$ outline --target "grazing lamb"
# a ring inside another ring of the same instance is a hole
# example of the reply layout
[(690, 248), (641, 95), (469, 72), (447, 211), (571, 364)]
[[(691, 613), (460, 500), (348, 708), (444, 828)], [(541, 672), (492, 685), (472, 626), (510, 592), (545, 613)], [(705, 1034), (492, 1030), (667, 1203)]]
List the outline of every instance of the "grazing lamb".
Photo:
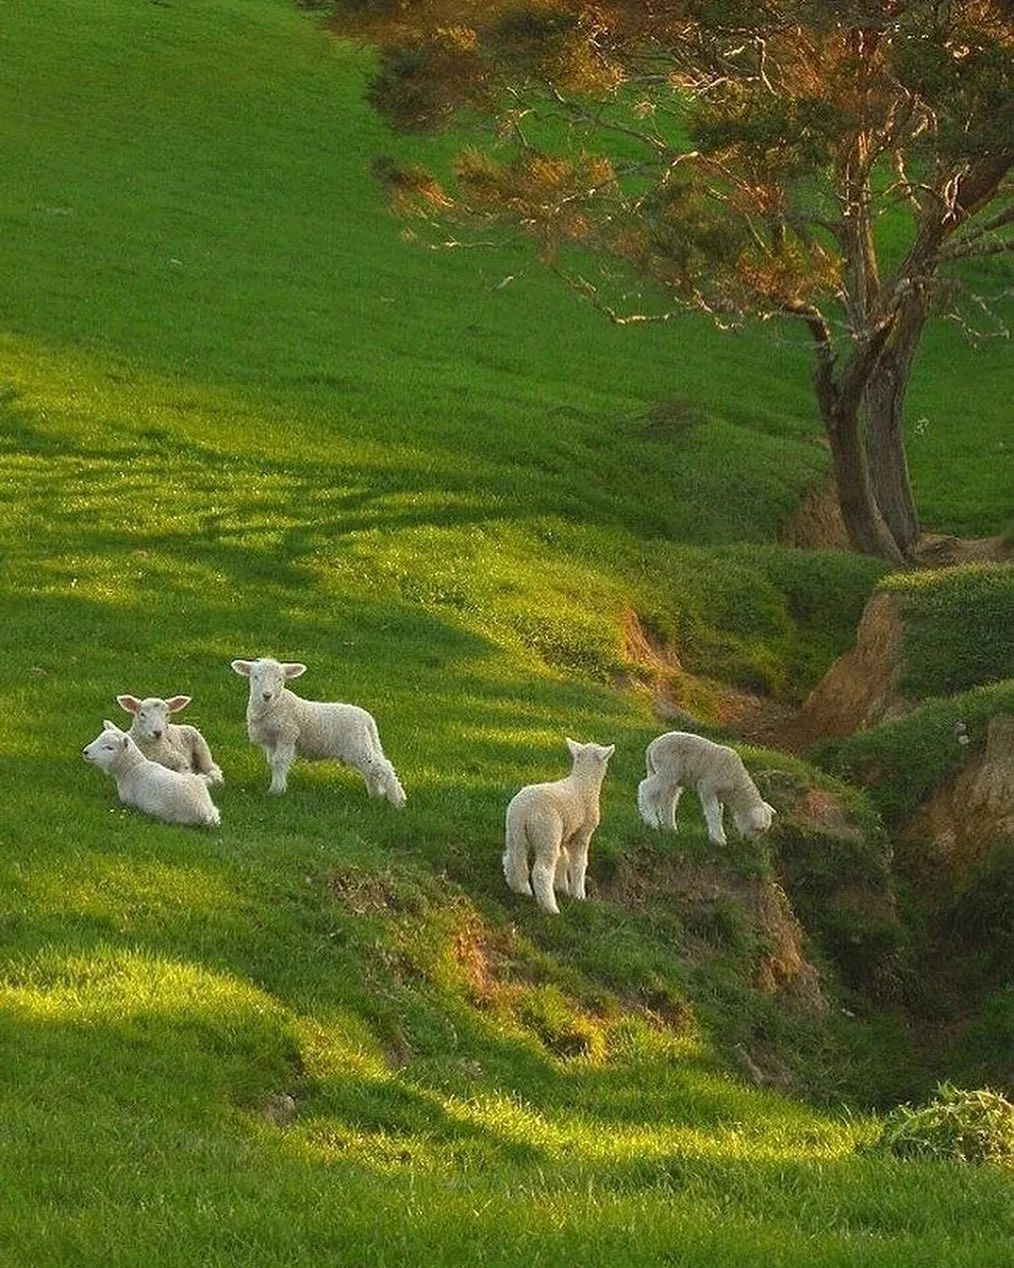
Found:
[(122, 708), (134, 717), (129, 732), (140, 750), (148, 759), (177, 772), (198, 774), (204, 777), (209, 785), (222, 784), (224, 780), (221, 770), (214, 762), (206, 741), (195, 726), (172, 724), (169, 716), (186, 708), (192, 700), (190, 696), (175, 696), (167, 700), (153, 697), (140, 700), (130, 695), (120, 695), (115, 698)]
[(96, 765), (115, 779), (120, 803), (134, 807), (149, 815), (173, 824), (218, 826), (221, 816), (210, 798), (206, 779), (195, 774), (177, 772), (145, 757), (131, 736), (106, 720), (101, 734), (82, 750), (84, 759)]
[(670, 731), (651, 742), (646, 751), (647, 776), (638, 787), (638, 806), (644, 822), (653, 828), (677, 830), (676, 815), (679, 799), (684, 786), (696, 786), (712, 843), (726, 845), (722, 819), (724, 804), (732, 809), (736, 828), (746, 837), (755, 837), (770, 830), (775, 810), (764, 801), (739, 756), (734, 750), (692, 733)]
[[(523, 787), (509, 803), (506, 814), (506, 841), (502, 868), (508, 885), (516, 893), (534, 895), (540, 907), (548, 913), (559, 914), (554, 889), (578, 899), (585, 899), (585, 880), (590, 840), (600, 820), (600, 792), (608, 761), (616, 749), (614, 745), (580, 744), (567, 737), (566, 742), (573, 759), (572, 772), (562, 780)], [(530, 880), (528, 859), (530, 849), (535, 855)]]
[(297, 755), (313, 760), (333, 758), (360, 770), (370, 797), (384, 797), (399, 810), (405, 805), (406, 795), (391, 763), (383, 753), (376, 723), (370, 712), (349, 703), (307, 701), (286, 689), (286, 680), (303, 675), (307, 667), (300, 663), (281, 663), (269, 657), (253, 661), (233, 659), (232, 668), (237, 674), (248, 677), (250, 691), (246, 714), (249, 739), (263, 748), (272, 773), (269, 792), (280, 795), (286, 791), (288, 770)]

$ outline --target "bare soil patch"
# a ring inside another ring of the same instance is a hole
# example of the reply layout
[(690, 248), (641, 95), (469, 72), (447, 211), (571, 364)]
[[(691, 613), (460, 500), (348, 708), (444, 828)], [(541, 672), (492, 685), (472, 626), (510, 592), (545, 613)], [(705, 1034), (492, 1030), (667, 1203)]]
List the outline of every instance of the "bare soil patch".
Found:
[(994, 844), (1014, 839), (1014, 715), (1001, 714), (990, 720), (985, 751), (970, 761), (931, 796), (903, 831), (903, 839), (930, 848), (921, 852), (927, 866), (938, 880), (950, 882), (976, 869), (985, 859)]
[(902, 602), (897, 595), (877, 593), (868, 603), (858, 628), (856, 646), (836, 661), (806, 700), (798, 720), (798, 745), (803, 748), (820, 740), (847, 735), (909, 711), (912, 706), (901, 694), (898, 687), (901, 673), (904, 630)]

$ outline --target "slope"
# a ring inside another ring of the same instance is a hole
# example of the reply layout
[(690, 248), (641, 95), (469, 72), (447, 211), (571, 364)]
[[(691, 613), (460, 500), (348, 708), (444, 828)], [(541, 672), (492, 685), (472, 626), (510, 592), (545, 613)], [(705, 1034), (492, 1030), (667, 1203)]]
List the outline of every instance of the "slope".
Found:
[[(280, 0), (197, 0), (184, 6), (101, 0), (75, 11), (45, 0), (5, 15), (0, 361), (3, 375), (4, 729), (3, 976), (2, 1250), (13, 1263), (292, 1262), (322, 1255), (359, 1262), (645, 1262), (679, 1250), (687, 1262), (811, 1262), (816, 1243), (826, 1263), (996, 1262), (1005, 1207), (1000, 1179), (856, 1155), (872, 1127), (738, 1082), (711, 1027), (794, 1027), (799, 1048), (815, 1030), (736, 989), (727, 939), (704, 973), (680, 960), (689, 938), (679, 921), (596, 901), (552, 927), (506, 899), (497, 880), (501, 812), (514, 787), (558, 770), (564, 731), (619, 744), (600, 842), (603, 863), (647, 846), (630, 801), (645, 741), (656, 729), (640, 701), (610, 685), (624, 663), (621, 615), (632, 607), (653, 622), (695, 675), (800, 693), (847, 640), (879, 568), (861, 559), (791, 553), (772, 545), (782, 521), (826, 463), (812, 439), (801, 350), (750, 337), (726, 340), (690, 319), (675, 338), (611, 331), (515, 255), (474, 261), (407, 250), (368, 176), (370, 156), (393, 143), (359, 105), (365, 61)], [(368, 802), (350, 777), (304, 768), (283, 803), (266, 799), (261, 759), (244, 741), (242, 690), (228, 659), (270, 651), (308, 661), (307, 693), (355, 699), (372, 708), (412, 798), (403, 817)], [(180, 833), (125, 812), (77, 755), (121, 692), (187, 692), (227, 774), (221, 834)], [(475, 994), (485, 956), (510, 988), (494, 1008)], [(670, 994), (638, 1003), (624, 989), (656, 978)], [(982, 418), (998, 417), (984, 375), (977, 380)], [(676, 394), (682, 403), (658, 416), (651, 403)], [(705, 851), (693, 817), (688, 849)]]

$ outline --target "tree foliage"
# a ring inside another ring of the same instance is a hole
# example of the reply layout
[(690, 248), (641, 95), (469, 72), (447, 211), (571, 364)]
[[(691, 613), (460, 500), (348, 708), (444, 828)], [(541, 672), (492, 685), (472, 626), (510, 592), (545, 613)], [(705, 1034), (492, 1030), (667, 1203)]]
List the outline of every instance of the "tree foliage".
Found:
[[(338, 9), (339, 26), (365, 34), (382, 48), (370, 99), (401, 129), (468, 126), (478, 142), (458, 156), (449, 188), (419, 168), (380, 170), (399, 207), (433, 224), (466, 223), (484, 230), (518, 226), (534, 238), (543, 257), (617, 323), (667, 319), (683, 305), (705, 310), (726, 326), (748, 318), (801, 320), (813, 342), (816, 400), (829, 437), (840, 502), (854, 545), (901, 559), (919, 536), (902, 442), (901, 411), (911, 366), (926, 319), (936, 310), (962, 315), (955, 262), (1010, 251), (1014, 211), (1005, 182), (1014, 149), (1014, 95), (1010, 79), (1014, 31), (1008, 5), (987, 0), (784, 0), (643, 0), (451, 3), (446, 0), (353, 0)], [(632, 273), (650, 279), (669, 304), (632, 312), (618, 298)], [(904, 249), (891, 255), (877, 226), (884, 216), (905, 220)], [(610, 267), (589, 277), (592, 256)]]

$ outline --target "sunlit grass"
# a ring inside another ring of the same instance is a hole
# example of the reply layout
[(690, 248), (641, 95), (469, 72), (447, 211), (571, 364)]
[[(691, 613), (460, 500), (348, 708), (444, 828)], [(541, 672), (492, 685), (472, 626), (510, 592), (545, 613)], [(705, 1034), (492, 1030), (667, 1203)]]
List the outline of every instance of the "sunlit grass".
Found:
[[(145, 7), (104, 0), (73, 10), (46, 0), (4, 14), (4, 180), (0, 203), (0, 539), (4, 557), (0, 1027), (0, 1255), (31, 1264), (360, 1263), (994, 1263), (1005, 1244), (1003, 1192), (993, 1177), (859, 1155), (873, 1125), (836, 1104), (867, 1021), (807, 1022), (750, 988), (747, 952), (697, 942), (663, 903), (638, 912), (604, 896), (610, 867), (650, 846), (698, 866), (711, 857), (692, 801), (678, 842), (650, 842), (632, 803), (647, 740), (659, 729), (642, 696), (618, 690), (624, 614), (636, 610), (678, 656), (704, 706), (729, 682), (797, 698), (845, 645), (881, 567), (864, 559), (783, 550), (780, 525), (828, 464), (814, 431), (804, 349), (757, 334), (724, 339), (699, 319), (636, 336), (608, 327), (516, 252), (471, 258), (409, 249), (369, 175), (372, 155), (400, 146), (360, 104), (366, 61), (284, 0), (207, 0)], [(267, 798), (264, 759), (245, 739), (245, 690), (228, 661), (267, 652), (307, 661), (304, 692), (369, 706), (410, 796), (404, 815), (368, 800), (357, 776), (298, 764), (286, 799)], [(591, 867), (600, 895), (555, 923), (505, 893), (499, 868), (503, 806), (520, 784), (565, 773), (567, 735), (617, 744)], [(184, 832), (118, 807), (112, 782), (79, 758), (121, 692), (193, 695), (191, 710), (225, 771), (221, 830)], [(912, 454), (928, 520), (988, 532), (995, 512), (1000, 405), (986, 371), (965, 383), (946, 337), (920, 367), (915, 404), (961, 381), (961, 401)], [(795, 1052), (819, 1108), (742, 1082), (733, 1054), (744, 1039)], [(975, 413), (979, 462), (952, 480), (936, 446)], [(675, 395), (686, 427), (649, 426), (648, 407)], [(731, 874), (763, 873), (769, 856), (733, 846)]]

